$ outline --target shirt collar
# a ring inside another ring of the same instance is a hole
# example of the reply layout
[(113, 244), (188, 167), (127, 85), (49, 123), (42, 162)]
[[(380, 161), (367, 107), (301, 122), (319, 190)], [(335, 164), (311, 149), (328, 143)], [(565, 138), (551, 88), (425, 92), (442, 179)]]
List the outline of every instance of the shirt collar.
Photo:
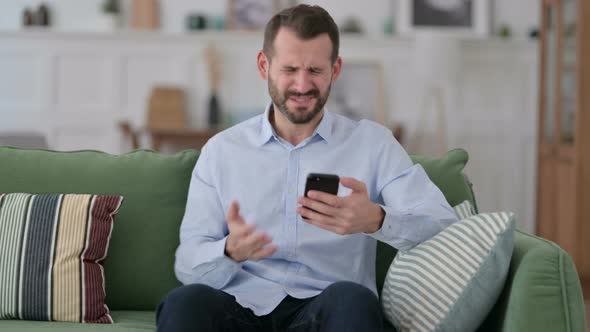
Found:
[[(276, 137), (278, 140), (278, 137), (275, 131), (270, 122), (269, 117), (270, 113), (273, 108), (273, 104), (269, 103), (262, 117), (261, 129), (258, 141), (259, 146), (263, 145), (269, 141), (272, 137)], [(324, 109), (323, 116), (314, 133), (312, 137), (316, 135), (316, 134), (328, 143), (329, 143), (332, 136), (333, 119), (330, 113), (325, 106)]]
[(320, 121), (319, 125), (317, 127), (315, 132), (323, 139), (329, 144), (332, 137), (333, 118), (331, 114), (325, 106), (324, 108), (323, 117)]
[(259, 146), (263, 145), (274, 136), (276, 136), (276, 134), (269, 120), (270, 111), (272, 108), (272, 103), (269, 103), (262, 117), (261, 122), (262, 120), (260, 134), (259, 136), (258, 143)]

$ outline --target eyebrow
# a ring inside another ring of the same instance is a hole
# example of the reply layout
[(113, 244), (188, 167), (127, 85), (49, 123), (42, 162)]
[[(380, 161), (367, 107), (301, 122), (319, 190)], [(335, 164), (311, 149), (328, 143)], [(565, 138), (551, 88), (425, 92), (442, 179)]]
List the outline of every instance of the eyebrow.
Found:
[[(306, 70), (319, 71), (323, 71), (324, 69), (320, 67), (316, 66), (310, 66), (306, 68)], [(283, 69), (296, 70), (300, 69), (300, 67), (291, 65), (285, 65), (284, 64)]]

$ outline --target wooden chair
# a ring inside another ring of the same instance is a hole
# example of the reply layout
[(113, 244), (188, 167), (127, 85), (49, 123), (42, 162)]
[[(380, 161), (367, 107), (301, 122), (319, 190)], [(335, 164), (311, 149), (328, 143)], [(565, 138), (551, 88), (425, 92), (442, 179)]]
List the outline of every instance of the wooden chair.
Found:
[(118, 126), (123, 135), (124, 139), (130, 143), (131, 149), (136, 150), (134, 149), (139, 149), (139, 139), (138, 137), (139, 135), (137, 131), (134, 131), (129, 122), (125, 121), (123, 121), (118, 123)]

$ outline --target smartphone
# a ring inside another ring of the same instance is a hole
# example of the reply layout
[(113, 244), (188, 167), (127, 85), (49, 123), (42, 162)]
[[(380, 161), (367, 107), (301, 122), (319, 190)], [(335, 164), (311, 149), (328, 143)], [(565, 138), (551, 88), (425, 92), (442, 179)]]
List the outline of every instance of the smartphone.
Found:
[(310, 173), (307, 177), (305, 189), (304, 196), (307, 197), (308, 191), (311, 190), (321, 191), (335, 195), (337, 195), (339, 186), (339, 176), (331, 174)]

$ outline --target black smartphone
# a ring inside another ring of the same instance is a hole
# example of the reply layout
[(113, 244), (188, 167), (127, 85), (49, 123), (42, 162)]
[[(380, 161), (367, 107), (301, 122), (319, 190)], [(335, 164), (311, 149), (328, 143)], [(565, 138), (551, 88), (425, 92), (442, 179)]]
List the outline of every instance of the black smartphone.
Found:
[(305, 189), (304, 196), (307, 197), (308, 191), (311, 190), (321, 191), (335, 195), (337, 195), (339, 186), (339, 176), (331, 174), (310, 173), (307, 177)]

